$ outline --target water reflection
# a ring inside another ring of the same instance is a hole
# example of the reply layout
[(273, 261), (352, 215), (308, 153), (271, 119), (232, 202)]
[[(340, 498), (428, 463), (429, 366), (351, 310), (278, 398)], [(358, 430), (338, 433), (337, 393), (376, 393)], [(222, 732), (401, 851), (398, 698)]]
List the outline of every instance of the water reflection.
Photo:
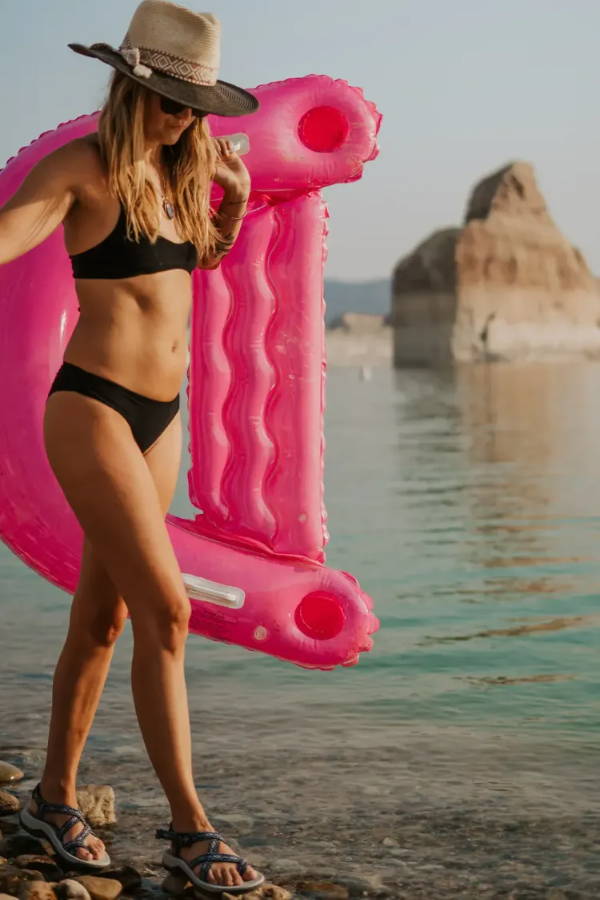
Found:
[[(598, 601), (598, 504), (596, 398), (600, 392), (600, 365), (469, 365), (443, 371), (374, 369), (369, 380), (348, 369), (327, 372), (325, 498), (331, 539), (326, 551), (328, 565), (355, 573), (373, 599), (382, 624), (373, 649), (350, 671), (308, 672), (269, 657), (194, 636), (188, 643), (186, 659), (193, 715), (228, 718), (231, 708), (271, 717), (279, 729), (294, 730), (299, 720), (312, 721), (318, 709), (343, 731), (349, 720), (389, 729), (388, 739), (395, 742), (398, 725), (410, 722), (500, 729), (521, 739), (535, 727), (554, 733), (598, 728), (590, 713), (597, 688)], [(66, 628), (70, 598), (19, 564), (14, 566), (6, 549), (4, 575), (4, 679), (32, 715), (48, 709), (50, 680)], [(118, 738), (135, 724), (129, 686), (132, 637), (128, 631), (117, 647), (105, 696), (109, 732)], [(195, 514), (187, 498), (188, 444), (184, 439), (179, 482), (171, 512), (184, 517)], [(21, 615), (24, 608), (35, 614), (37, 627), (33, 632)]]
[[(596, 600), (600, 567), (597, 554), (600, 489), (596, 472), (599, 434), (594, 401), (600, 390), (600, 366), (593, 364), (485, 364), (463, 365), (444, 370), (398, 370), (394, 371), (396, 440), (395, 483), (401, 510), (397, 517), (410, 573), (397, 595), (403, 604), (419, 605), (421, 632), (413, 646), (426, 655), (428, 668), (445, 668), (464, 684), (499, 687), (512, 691), (518, 684), (539, 684), (536, 703), (553, 703), (551, 715), (530, 716), (532, 697), (523, 695), (512, 707), (513, 724), (538, 722), (554, 728), (569, 721), (568, 703), (585, 710), (585, 684), (600, 622)], [(497, 719), (503, 717), (502, 703), (496, 700), (489, 709)], [(470, 653), (454, 656), (449, 648), (465, 646), (471, 645)], [(460, 705), (472, 708), (474, 696), (464, 695)], [(568, 688), (556, 686), (556, 682), (576, 682)], [(410, 654), (407, 669), (416, 655)]]
[[(472, 559), (499, 576), (485, 579), (489, 589), (500, 590), (507, 588), (503, 570), (513, 569), (509, 587), (512, 591), (553, 594), (573, 590), (575, 582), (564, 573), (578, 571), (579, 564), (596, 562), (588, 534), (582, 542), (581, 509), (574, 509), (574, 485), (596, 454), (599, 436), (595, 424), (590, 428), (589, 409), (580, 400), (590, 391), (590, 382), (599, 383), (600, 368), (590, 364), (565, 366), (538, 364), (458, 366), (454, 373), (456, 398), (465, 435), (468, 439), (470, 516), (468, 532), (486, 539), (467, 546), (478, 548)], [(595, 477), (589, 481), (585, 512), (599, 499), (598, 481)], [(578, 514), (573, 529), (573, 514)]]

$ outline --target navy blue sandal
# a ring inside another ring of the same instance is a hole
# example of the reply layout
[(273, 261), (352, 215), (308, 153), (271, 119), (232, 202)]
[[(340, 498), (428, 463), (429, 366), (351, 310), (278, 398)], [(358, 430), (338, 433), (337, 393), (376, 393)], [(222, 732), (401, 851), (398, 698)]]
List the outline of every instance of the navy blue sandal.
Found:
[[(243, 894), (255, 889), (264, 883), (265, 878), (261, 873), (257, 879), (245, 881), (242, 885), (220, 885), (206, 880), (211, 865), (215, 862), (235, 862), (242, 877), (249, 863), (241, 857), (233, 854), (226, 854), (218, 853), (219, 842), (226, 843), (219, 833), (210, 831), (188, 832), (173, 831), (172, 820), (168, 829), (158, 828), (154, 837), (171, 840), (175, 848), (174, 852), (165, 851), (162, 858), (162, 865), (170, 872), (174, 874), (183, 873), (193, 886), (206, 892), (236, 894)], [(208, 852), (186, 861), (177, 855), (181, 847), (191, 846), (195, 841), (210, 840)], [(202, 862), (199, 874), (194, 873), (193, 868)]]
[[(110, 858), (107, 852), (99, 859), (82, 859), (70, 851), (80, 846), (90, 850), (85, 844), (85, 839), (89, 834), (93, 833), (80, 810), (68, 805), (48, 803), (43, 800), (40, 789), (40, 783), (32, 790), (32, 797), (38, 806), (35, 815), (25, 808), (20, 811), (18, 817), (20, 824), (25, 831), (36, 837), (45, 839), (51, 844), (59, 858), (73, 867), (80, 867), (91, 870), (96, 870), (104, 868), (111, 864)], [(59, 813), (70, 814), (71, 817), (60, 826), (52, 822), (47, 822), (42, 819), (46, 813)], [(79, 820), (85, 826), (75, 838), (63, 843), (62, 838)]]

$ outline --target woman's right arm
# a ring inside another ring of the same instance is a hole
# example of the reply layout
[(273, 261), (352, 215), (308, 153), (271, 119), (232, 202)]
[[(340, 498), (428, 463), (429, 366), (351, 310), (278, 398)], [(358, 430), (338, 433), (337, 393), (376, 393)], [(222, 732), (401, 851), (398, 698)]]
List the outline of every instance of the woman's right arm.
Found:
[(0, 209), (0, 264), (8, 263), (42, 243), (63, 221), (77, 198), (77, 184), (81, 176), (81, 152), (78, 142), (71, 142), (48, 154), (33, 167), (12, 197)]

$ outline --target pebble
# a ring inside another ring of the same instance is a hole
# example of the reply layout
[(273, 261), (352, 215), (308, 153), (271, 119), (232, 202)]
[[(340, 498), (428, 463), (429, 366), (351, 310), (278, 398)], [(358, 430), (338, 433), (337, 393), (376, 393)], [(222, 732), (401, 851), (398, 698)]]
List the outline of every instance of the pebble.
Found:
[(109, 784), (89, 784), (77, 789), (77, 799), (79, 808), (89, 823), (93, 828), (116, 824), (115, 805), (115, 791)]
[(24, 777), (24, 773), (17, 767), (9, 763), (0, 760), (0, 784), (4, 784), (13, 783), (20, 780)]
[(73, 879), (64, 879), (58, 883), (55, 891), (60, 900), (91, 900), (90, 895), (86, 887)]
[(119, 881), (123, 889), (127, 893), (133, 893), (141, 888), (142, 880), (140, 872), (131, 865), (124, 865), (120, 867), (103, 869), (94, 877), (103, 878), (107, 878)]
[(74, 880), (84, 885), (93, 900), (115, 900), (122, 892), (122, 885), (118, 880), (96, 876), (85, 875), (74, 876)]
[[(266, 882), (255, 890), (242, 895), (245, 900), (293, 900), (294, 895), (282, 887)], [(234, 895), (227, 892), (217, 895), (224, 900), (239, 900), (240, 894)], [(203, 900), (207, 897), (206, 893), (198, 893), (194, 895)]]
[(387, 837), (383, 838), (382, 843), (384, 846), (393, 847), (397, 847), (398, 845), (398, 841), (390, 837)]
[(19, 799), (12, 794), (4, 790), (0, 789), (0, 816), (7, 816), (19, 811), (21, 805)]
[(23, 854), (16, 857), (15, 864), (22, 868), (33, 869), (42, 873), (48, 881), (59, 881), (63, 874), (63, 870), (56, 865), (52, 859), (45, 855)]
[(20, 887), (18, 895), (19, 900), (57, 900), (52, 886), (45, 881), (30, 881), (23, 883)]
[(43, 875), (37, 871), (20, 868), (9, 864), (0, 868), (0, 891), (5, 892), (14, 896), (18, 894), (20, 887), (24, 882), (31, 881), (38, 881), (43, 880)]

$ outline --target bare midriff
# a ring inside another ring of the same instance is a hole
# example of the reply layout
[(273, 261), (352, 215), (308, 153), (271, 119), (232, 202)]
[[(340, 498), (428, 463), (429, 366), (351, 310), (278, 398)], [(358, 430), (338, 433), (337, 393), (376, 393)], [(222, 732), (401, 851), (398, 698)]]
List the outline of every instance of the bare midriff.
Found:
[[(186, 269), (172, 269), (118, 279), (106, 278), (76, 278), (74, 282), (80, 309), (79, 319), (64, 352), (64, 360), (154, 399), (170, 401), (179, 393), (188, 363), (187, 328), (192, 301), (192, 276)], [(119, 202), (108, 194), (106, 176), (96, 152), (82, 155), (84, 160), (75, 203), (64, 221), (64, 241), (67, 254), (79, 253), (101, 242), (113, 230), (119, 214)], [(173, 220), (162, 221), (161, 234), (170, 241), (181, 242)], [(97, 146), (95, 133), (78, 140)]]
[(80, 317), (63, 355), (66, 361), (123, 385), (134, 391), (157, 400), (171, 400), (179, 393), (187, 366), (187, 326), (192, 300), (192, 277), (185, 269), (175, 269), (122, 279), (75, 279), (75, 285), (80, 307)]

